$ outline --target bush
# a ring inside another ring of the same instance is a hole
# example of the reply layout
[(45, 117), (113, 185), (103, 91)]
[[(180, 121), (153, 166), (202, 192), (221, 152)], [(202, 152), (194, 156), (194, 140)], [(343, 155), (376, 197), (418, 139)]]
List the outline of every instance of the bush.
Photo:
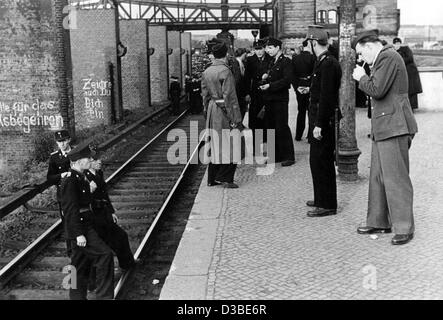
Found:
[(51, 132), (42, 132), (44, 131), (37, 133), (33, 140), (34, 146), (34, 152), (32, 156), (33, 160), (37, 161), (38, 162), (47, 162), (48, 159), (50, 155), (56, 148), (54, 137), (54, 134)]

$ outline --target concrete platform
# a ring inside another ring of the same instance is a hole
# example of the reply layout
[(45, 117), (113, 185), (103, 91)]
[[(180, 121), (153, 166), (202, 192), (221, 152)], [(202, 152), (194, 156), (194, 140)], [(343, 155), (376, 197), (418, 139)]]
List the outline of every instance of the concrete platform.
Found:
[[(404, 246), (392, 246), (390, 242), (392, 235), (381, 235), (376, 239), (356, 234), (356, 228), (365, 223), (366, 216), (370, 152), (370, 141), (366, 136), (369, 131), (370, 123), (366, 116), (366, 110), (357, 109), (357, 139), (362, 154), (359, 160), (360, 180), (354, 183), (338, 181), (339, 210), (337, 216), (321, 218), (307, 218), (305, 202), (312, 198), (312, 183), (308, 160), (309, 145), (304, 141), (295, 143), (296, 164), (288, 168), (276, 167), (272, 175), (258, 175), (255, 166), (240, 166), (236, 174), (236, 182), (241, 186), (237, 191), (206, 186), (206, 176), (202, 183), (185, 233), (179, 247), (170, 273), (163, 287), (160, 299), (205, 299), (209, 300), (230, 299), (434, 299), (443, 299), (443, 217), (442, 213), (443, 193), (443, 140), (441, 134), (442, 113), (441, 102), (437, 107), (427, 106), (415, 113), (420, 128), (410, 152), (411, 175), (414, 187), (414, 206), (416, 225), (415, 240)], [(290, 120), (293, 131), (296, 106), (292, 94), (290, 109)]]

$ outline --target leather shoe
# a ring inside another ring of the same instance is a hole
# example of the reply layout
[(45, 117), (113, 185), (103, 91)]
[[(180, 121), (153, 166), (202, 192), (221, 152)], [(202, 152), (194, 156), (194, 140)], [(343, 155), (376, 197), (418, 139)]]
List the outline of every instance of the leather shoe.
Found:
[(283, 161), (281, 165), (283, 166), (281, 167), (287, 167), (291, 166), (295, 164), (295, 161), (293, 160), (285, 160), (287, 161)]
[[(231, 183), (227, 182), (221, 182), (221, 184), (222, 184), (224, 188), (231, 189), (236, 189), (240, 187), (236, 184), (232, 182)], [(215, 182), (219, 183), (218, 181)]]
[(356, 231), (360, 234), (367, 234), (384, 233), (391, 233), (391, 228), (377, 228), (371, 227), (365, 226), (367, 227), (359, 227)]
[(306, 205), (309, 207), (316, 207), (315, 204), (316, 203), (312, 200), (310, 200), (306, 202)]
[(310, 210), (307, 214), (308, 217), (323, 217), (337, 214), (337, 210), (336, 209), (332, 209), (316, 208), (315, 210), (311, 211)]
[(391, 243), (394, 245), (402, 245), (407, 243), (413, 239), (413, 234), (397, 234), (392, 238)]
[(209, 188), (210, 187), (215, 186), (223, 184), (219, 182), (214, 182), (216, 181), (208, 183)]

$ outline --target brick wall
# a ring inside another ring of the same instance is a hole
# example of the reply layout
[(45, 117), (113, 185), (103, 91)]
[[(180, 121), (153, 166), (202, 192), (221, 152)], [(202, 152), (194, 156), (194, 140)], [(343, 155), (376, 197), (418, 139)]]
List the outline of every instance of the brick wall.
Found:
[[(277, 20), (278, 36), (283, 39), (284, 45), (287, 47), (300, 45), (306, 35), (307, 27), (315, 22), (314, 15), (315, 11), (315, 18), (319, 10), (337, 10), (341, 0), (279, 0), (277, 4), (279, 15)], [(357, 23), (357, 32), (361, 32), (365, 29), (371, 29), (375, 28), (379, 29), (381, 34), (389, 39), (397, 34), (398, 21), (397, 0), (357, 0), (357, 11), (356, 15)], [(328, 28), (328, 30), (333, 37), (337, 37), (338, 33), (338, 25)], [(365, 18), (362, 17), (365, 13)]]
[(149, 86), (148, 61), (148, 28), (146, 20), (122, 20), (120, 23), (120, 39), (128, 50), (126, 55), (121, 58), (121, 62), (123, 107), (130, 110), (149, 107), (148, 94), (150, 90)]
[(162, 103), (168, 100), (168, 86), (169, 84), (167, 46), (167, 31), (165, 26), (149, 26), (149, 34), (150, 48), (155, 48), (154, 54), (150, 58), (150, 72), (151, 94), (151, 99), (152, 103)]
[(278, 37), (283, 38), (300, 38), (306, 35), (308, 25), (314, 24), (314, 17), (315, 5), (314, 1), (310, 0), (280, 0), (278, 4), (279, 19), (278, 28)]
[[(87, 128), (110, 124), (113, 116), (112, 104), (114, 104), (114, 111), (117, 118), (120, 107), (120, 97), (118, 80), (117, 53), (117, 28), (114, 9), (101, 9), (99, 10), (77, 10), (77, 28), (71, 30), (71, 51), (74, 100), (75, 125), (77, 130)], [(111, 83), (109, 62), (113, 64), (114, 83)], [(112, 90), (115, 94), (112, 100)]]
[(67, 2), (63, 0), (42, 0), (38, 1), (26, 0), (1, 0), (0, 5), (0, 38), (2, 42), (0, 48), (0, 170), (5, 170), (8, 163), (13, 163), (20, 160), (27, 160), (35, 149), (34, 139), (43, 132), (69, 127), (70, 116), (68, 111), (69, 107), (69, 95), (66, 68), (66, 49), (64, 44), (67, 33), (63, 28), (64, 15), (62, 11)]
[(179, 31), (168, 31), (168, 48), (171, 48), (173, 51), (171, 55), (169, 55), (168, 68), (169, 66), (169, 76), (177, 76), (179, 79), (179, 83), (182, 83), (182, 70), (181, 39), (181, 35)]

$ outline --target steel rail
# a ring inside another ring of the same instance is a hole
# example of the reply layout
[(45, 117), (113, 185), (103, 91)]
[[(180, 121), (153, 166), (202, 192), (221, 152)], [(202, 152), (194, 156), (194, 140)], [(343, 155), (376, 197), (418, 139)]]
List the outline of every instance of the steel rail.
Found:
[[(194, 158), (199, 151), (205, 139), (205, 136), (203, 136), (194, 150), (190, 156), (190, 157), (177, 180), (168, 195), (162, 206), (159, 210), (155, 218), (149, 228), (142, 241), (136, 251), (134, 255), (134, 259), (137, 260), (140, 258), (141, 254), (148, 244), (155, 229), (159, 221), (169, 204), (172, 198), (175, 194), (184, 177), (187, 172), (189, 167), (192, 163)], [(116, 286), (114, 292), (114, 299), (118, 299), (118, 298), (130, 276), (135, 269), (131, 268), (124, 273), (121, 277)]]

